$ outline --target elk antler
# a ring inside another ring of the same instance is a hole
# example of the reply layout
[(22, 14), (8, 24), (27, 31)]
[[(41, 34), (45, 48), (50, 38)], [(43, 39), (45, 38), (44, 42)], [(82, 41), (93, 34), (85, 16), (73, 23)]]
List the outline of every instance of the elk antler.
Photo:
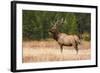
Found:
[(59, 20), (58, 20), (56, 25), (59, 27), (64, 23), (64, 19), (62, 18)]
[(54, 23), (50, 23), (52, 24), (52, 28), (57, 29), (58, 26), (59, 28), (64, 21), (64, 19), (62, 17), (61, 19), (57, 19), (55, 23), (53, 24)]

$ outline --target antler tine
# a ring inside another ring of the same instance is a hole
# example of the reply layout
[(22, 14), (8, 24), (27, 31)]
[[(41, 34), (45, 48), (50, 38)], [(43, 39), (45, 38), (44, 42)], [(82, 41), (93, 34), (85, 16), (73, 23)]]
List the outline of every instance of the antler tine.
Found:
[(55, 21), (51, 22), (50, 23), (52, 28), (56, 28), (56, 23), (53, 22)]
[(62, 18), (61, 21), (62, 22), (65, 20)]
[(56, 27), (59, 26), (63, 23), (64, 19), (62, 17), (61, 19), (57, 18), (54, 24), (51, 22), (52, 25), (50, 25), (54, 28), (58, 28)]
[(57, 19), (53, 26), (53, 27), (57, 27), (58, 21), (58, 19)]
[(56, 28), (57, 26), (56, 22), (53, 27)]
[(60, 19), (58, 18), (56, 22), (59, 23)]
[(60, 27), (64, 21), (64, 19), (62, 18), (58, 20), (60, 21), (57, 23), (58, 27)]
[(53, 26), (53, 22), (50, 22), (51, 26)]

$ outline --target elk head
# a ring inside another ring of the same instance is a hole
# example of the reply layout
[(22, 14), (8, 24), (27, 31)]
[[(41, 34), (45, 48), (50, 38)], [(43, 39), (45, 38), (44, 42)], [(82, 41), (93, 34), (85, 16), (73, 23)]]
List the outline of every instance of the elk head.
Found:
[(49, 28), (49, 32), (54, 33), (58, 33), (58, 29), (61, 25), (62, 23), (63, 25), (63, 17), (61, 20), (57, 19), (58, 20), (54, 23), (52, 23), (52, 26), (50, 30)]
[(63, 17), (61, 20), (57, 20), (54, 24), (53, 23), (51, 29), (49, 29), (49, 31), (53, 36), (53, 37), (56, 41), (58, 38), (58, 34), (60, 33), (58, 29), (59, 27), (63, 22)]

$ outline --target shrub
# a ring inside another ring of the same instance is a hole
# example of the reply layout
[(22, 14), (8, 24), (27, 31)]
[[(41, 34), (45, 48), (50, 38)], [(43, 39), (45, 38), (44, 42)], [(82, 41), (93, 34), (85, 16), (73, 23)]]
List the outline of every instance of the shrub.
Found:
[(91, 39), (91, 37), (89, 33), (86, 32), (82, 34), (82, 39), (86, 41), (90, 41)]

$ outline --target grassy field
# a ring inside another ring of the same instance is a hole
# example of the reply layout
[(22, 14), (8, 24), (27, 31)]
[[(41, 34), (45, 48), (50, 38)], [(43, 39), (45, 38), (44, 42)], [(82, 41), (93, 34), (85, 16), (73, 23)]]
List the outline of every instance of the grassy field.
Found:
[(72, 47), (67, 47), (69, 46), (65, 47), (67, 46), (62, 47), (64, 48), (62, 53), (61, 54), (60, 48), (57, 42), (53, 40), (49, 41), (51, 40), (47, 41), (23, 41), (23, 63), (35, 62), (39, 62), (54, 61), (63, 61), (67, 60), (65, 61), (70, 60), (84, 60), (91, 59), (91, 55), (90, 42), (84, 41), (82, 41), (80, 45), (78, 46), (79, 48), (79, 50), (78, 55), (76, 52), (74, 48)]

